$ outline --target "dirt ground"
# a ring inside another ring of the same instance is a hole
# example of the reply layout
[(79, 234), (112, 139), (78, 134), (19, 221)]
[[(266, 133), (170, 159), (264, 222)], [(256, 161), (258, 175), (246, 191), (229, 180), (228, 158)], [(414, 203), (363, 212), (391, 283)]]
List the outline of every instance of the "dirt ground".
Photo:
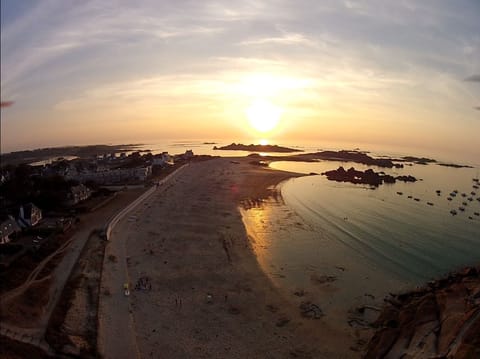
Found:
[(99, 236), (100, 232), (92, 232), (70, 277), (49, 322), (46, 334), (46, 340), (57, 353), (72, 354), (79, 355), (83, 358), (90, 357), (96, 357), (97, 317), (99, 290), (105, 245), (105, 241)]

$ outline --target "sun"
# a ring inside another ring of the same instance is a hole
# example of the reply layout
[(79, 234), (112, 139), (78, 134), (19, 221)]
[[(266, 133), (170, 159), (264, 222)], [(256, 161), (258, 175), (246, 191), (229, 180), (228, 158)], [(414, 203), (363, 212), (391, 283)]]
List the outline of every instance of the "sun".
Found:
[(246, 114), (250, 123), (253, 128), (259, 132), (264, 133), (268, 132), (274, 129), (277, 125), (279, 121), (282, 112), (280, 108), (271, 103), (270, 101), (262, 99), (257, 99), (252, 102), (250, 106), (246, 110)]

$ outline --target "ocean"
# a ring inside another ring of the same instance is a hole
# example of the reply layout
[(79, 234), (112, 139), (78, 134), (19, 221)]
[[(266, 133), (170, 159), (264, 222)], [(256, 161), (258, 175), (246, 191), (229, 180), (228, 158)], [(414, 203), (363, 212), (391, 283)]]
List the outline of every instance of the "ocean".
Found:
[[(285, 204), (298, 214), (313, 231), (342, 244), (346, 252), (350, 251), (364, 258), (382, 270), (389, 273), (392, 278), (414, 282), (422, 282), (464, 265), (480, 263), (480, 217), (476, 214), (480, 213), (480, 190), (473, 187), (477, 183), (472, 180), (478, 177), (478, 170), (469, 168), (451, 168), (431, 164), (407, 166), (401, 169), (388, 170), (375, 168), (396, 176), (410, 174), (422, 180), (415, 183), (398, 182), (394, 184), (385, 184), (376, 189), (371, 189), (367, 186), (328, 181), (325, 176), (311, 176), (293, 179), (283, 184), (281, 191)], [(305, 173), (313, 172), (320, 173), (342, 165), (346, 168), (352, 167), (363, 170), (369, 167), (352, 163), (324, 162), (318, 163), (274, 162), (272, 168)], [(449, 193), (455, 190), (459, 193), (454, 197), (450, 197)], [(451, 215), (450, 210), (455, 210), (458, 215)], [(304, 248), (308, 251), (314, 248)]]

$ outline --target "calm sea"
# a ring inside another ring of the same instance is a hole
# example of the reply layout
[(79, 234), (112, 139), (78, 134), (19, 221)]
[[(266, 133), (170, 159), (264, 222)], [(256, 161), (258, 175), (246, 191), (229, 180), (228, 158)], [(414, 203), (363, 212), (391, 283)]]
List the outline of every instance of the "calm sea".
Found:
[[(312, 234), (319, 233), (342, 245), (345, 251), (360, 256), (382, 270), (389, 273), (391, 277), (406, 281), (421, 282), (464, 265), (480, 263), (480, 191), (472, 186), (479, 186), (473, 179), (478, 177), (478, 169), (462, 168), (452, 168), (432, 164), (407, 166), (402, 169), (389, 170), (373, 168), (394, 175), (412, 175), (421, 180), (415, 183), (398, 182), (390, 185), (384, 185), (372, 190), (366, 186), (328, 181), (324, 176), (309, 176), (290, 180), (282, 186), (281, 191), (285, 204), (297, 213), (312, 230)], [(272, 163), (272, 168), (305, 173), (315, 172), (319, 173), (342, 166), (365, 170), (367, 166), (350, 163), (326, 162), (308, 163), (278, 162)], [(314, 250), (315, 242), (311, 241), (305, 250)], [(450, 196), (451, 191), (459, 191), (455, 197)], [(451, 215), (450, 210), (455, 210), (458, 215)]]

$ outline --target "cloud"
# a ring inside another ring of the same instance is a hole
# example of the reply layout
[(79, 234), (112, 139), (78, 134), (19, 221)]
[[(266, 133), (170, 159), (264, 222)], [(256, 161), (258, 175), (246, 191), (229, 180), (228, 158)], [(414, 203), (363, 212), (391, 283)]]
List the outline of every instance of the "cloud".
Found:
[(315, 45), (315, 42), (309, 39), (302, 34), (296, 33), (290, 33), (282, 36), (276, 37), (268, 37), (256, 39), (242, 41), (239, 45), (256, 45), (273, 44), (294, 45), (299, 44), (304, 45), (311, 46)]
[(480, 74), (474, 74), (476, 75), (472, 75), (464, 79), (465, 81), (474, 82), (480, 82)]
[[(345, 114), (362, 109), (384, 114), (386, 119), (395, 118), (405, 102), (410, 113), (431, 122), (441, 114), (460, 112), (470, 118), (476, 116), (478, 94), (470, 82), (479, 82), (478, 57), (480, 38), (472, 36), (472, 30), (479, 29), (474, 5), (453, 11), (454, 5), (431, 6), (411, 0), (396, 2), (346, 0), (318, 2), (314, 0), (287, 1), (283, 0), (203, 1), (182, 0), (177, 2), (141, 0), (132, 7), (129, 2), (106, 2), (99, 0), (78, 3), (59, 0), (44, 0), (9, 21), (2, 24), (1, 79), (2, 99), (21, 100), (21, 108), (51, 111), (52, 118), (75, 117), (78, 110), (88, 110), (91, 118), (101, 111), (108, 112), (120, 107), (126, 111), (137, 111), (135, 117), (143, 117), (143, 112), (160, 113), (164, 108), (184, 106), (190, 102), (206, 104), (205, 113), (215, 106), (227, 107), (257, 96), (279, 96), (286, 104), (305, 102), (304, 108), (321, 109), (342, 107)], [(21, 111), (15, 107), (10, 117)]]
[[(128, 54), (131, 44), (143, 49), (158, 48), (175, 39), (187, 39), (197, 36), (201, 38), (220, 34), (224, 31), (223, 24), (219, 22), (210, 22), (199, 15), (196, 19), (181, 16), (177, 13), (180, 7), (162, 11), (168, 15), (162, 14), (161, 21), (153, 14), (162, 13), (160, 5), (150, 10), (148, 4), (135, 10), (128, 7), (118, 7), (107, 5), (100, 1), (94, 0), (86, 4), (69, 6), (60, 0), (47, 0), (4, 27), (2, 19), (2, 58), (1, 83), (2, 91), (14, 92), (21, 84), (30, 79), (32, 74), (38, 74), (42, 68), (48, 68), (51, 74), (57, 71), (58, 67), (72, 67), (72, 56), (88, 55), (92, 58), (99, 58), (102, 52), (115, 51), (125, 53), (131, 58), (135, 58), (135, 53)], [(55, 12), (62, 13), (62, 16), (54, 16)], [(56, 69), (52, 68), (52, 64), (56, 64)], [(190, 15), (195, 18), (196, 13)]]

